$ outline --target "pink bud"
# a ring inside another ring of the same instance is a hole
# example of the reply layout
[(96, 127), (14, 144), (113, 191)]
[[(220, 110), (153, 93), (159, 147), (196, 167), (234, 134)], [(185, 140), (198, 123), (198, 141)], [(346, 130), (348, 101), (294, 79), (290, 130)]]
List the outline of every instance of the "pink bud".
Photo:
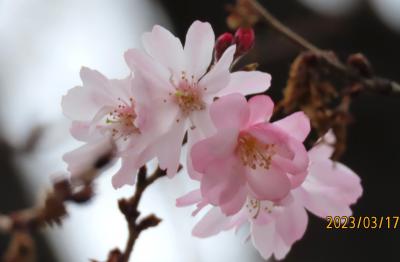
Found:
[(215, 46), (215, 59), (218, 60), (219, 60), (226, 49), (234, 43), (234, 38), (232, 34), (227, 32), (218, 37)]
[(238, 57), (244, 54), (250, 50), (253, 46), (255, 41), (255, 37), (254, 30), (250, 27), (248, 28), (240, 28), (236, 31), (235, 36), (235, 42), (237, 46), (236, 52), (235, 56)]

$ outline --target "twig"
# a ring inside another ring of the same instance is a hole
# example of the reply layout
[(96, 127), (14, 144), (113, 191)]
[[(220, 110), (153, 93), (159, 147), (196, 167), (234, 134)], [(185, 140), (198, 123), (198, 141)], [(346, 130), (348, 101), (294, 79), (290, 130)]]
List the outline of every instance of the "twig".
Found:
[(136, 189), (134, 194), (131, 198), (127, 199), (121, 199), (119, 202), (119, 206), (120, 210), (124, 215), (126, 219), (128, 226), (129, 236), (124, 251), (121, 255), (119, 261), (124, 262), (128, 262), (136, 241), (139, 236), (141, 232), (151, 227), (157, 226), (161, 221), (158, 217), (153, 214), (151, 214), (139, 220), (140, 213), (138, 210), (138, 206), (141, 199), (143, 193), (149, 185), (153, 183), (158, 179), (166, 175), (166, 172), (158, 167), (151, 176), (147, 176), (147, 170), (144, 165), (139, 171), (136, 185)]
[(262, 17), (273, 29), (280, 33), (291, 41), (296, 44), (300, 47), (305, 50), (309, 50), (315, 52), (319, 52), (323, 51), (321, 50), (301, 36), (294, 32), (282, 23), (275, 17), (265, 8), (259, 3), (255, 0), (248, 0), (248, 2)]
[[(267, 23), (276, 31), (304, 50), (310, 51), (319, 57), (325, 60), (325, 66), (332, 70), (337, 74), (340, 74), (340, 76), (353, 82), (359, 84), (360, 88), (358, 92), (362, 90), (375, 93), (400, 95), (400, 84), (395, 81), (385, 78), (373, 75), (374, 74), (363, 75), (357, 64), (344, 64), (339, 59), (335, 59), (335, 56), (332, 56), (331, 52), (324, 51), (308, 41), (304, 38), (290, 29), (282, 23), (275, 17), (264, 7), (256, 0), (247, 0), (248, 4), (257, 11), (264, 20)], [(362, 56), (363, 59), (362, 66), (369, 63), (366, 58)]]
[[(52, 188), (47, 194), (43, 202), (37, 205), (27, 209), (15, 211), (7, 215), (0, 214), (0, 233), (12, 235), (12, 241), (5, 253), (4, 262), (25, 261), (35, 261), (34, 246), (31, 233), (36, 231), (45, 226), (55, 224), (60, 225), (63, 219), (67, 214), (66, 203), (69, 202), (80, 204), (85, 203), (91, 199), (94, 195), (93, 188), (93, 181), (104, 167), (108, 165), (114, 157), (114, 145), (112, 142), (110, 146), (99, 152), (97, 158), (93, 159), (95, 162), (88, 162), (87, 169), (83, 170), (79, 174), (75, 174), (75, 183), (71, 183), (69, 178), (58, 179), (53, 183)], [(28, 258), (31, 260), (21, 260), (20, 257)]]

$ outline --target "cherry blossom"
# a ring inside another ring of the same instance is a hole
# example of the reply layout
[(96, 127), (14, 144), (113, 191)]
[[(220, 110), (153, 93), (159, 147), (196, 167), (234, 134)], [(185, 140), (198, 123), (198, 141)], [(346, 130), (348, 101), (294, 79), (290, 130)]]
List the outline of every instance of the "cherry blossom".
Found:
[[(221, 96), (232, 93), (251, 94), (262, 92), (268, 89), (271, 78), (269, 74), (256, 71), (248, 72), (242, 71), (231, 73), (230, 69), (236, 49), (234, 45), (228, 48), (217, 62), (212, 64), (212, 60), (215, 41), (215, 36), (210, 24), (196, 21), (190, 27), (187, 33), (184, 47), (180, 41), (167, 30), (160, 26), (155, 26), (152, 31), (144, 34), (142, 40), (145, 51), (134, 49), (129, 50), (124, 54), (127, 63), (135, 75), (134, 82), (143, 97), (151, 100), (152, 107), (162, 116), (162, 124), (169, 131), (155, 141), (148, 150), (156, 154), (158, 158), (160, 167), (167, 170), (168, 177), (175, 175), (178, 168), (182, 142), (187, 130), (189, 147), (201, 138), (212, 134), (215, 130), (209, 115), (209, 107), (215, 98)], [(191, 169), (191, 163), (188, 163), (189, 169)]]
[[(319, 143), (308, 152), (310, 160), (307, 176), (302, 184), (294, 189), (284, 198), (279, 201), (261, 200), (248, 193), (245, 203), (237, 213), (227, 216), (222, 210), (221, 206), (213, 206), (198, 223), (193, 230), (193, 235), (201, 238), (215, 235), (223, 231), (232, 229), (239, 230), (247, 224), (250, 230), (248, 237), (264, 259), (268, 259), (273, 255), (279, 260), (284, 258), (290, 250), (292, 245), (303, 237), (308, 223), (308, 218), (306, 210), (322, 218), (328, 216), (348, 216), (352, 214), (350, 206), (355, 203), (362, 194), (360, 179), (355, 173), (343, 164), (332, 161), (330, 157), (333, 152), (332, 144), (333, 135), (329, 133)], [(209, 204), (207, 195), (202, 196), (201, 190), (195, 190), (177, 200), (177, 205), (182, 207), (196, 203), (198, 207), (194, 215), (201, 209)]]
[[(122, 158), (122, 165), (120, 169), (113, 178), (113, 183), (114, 187), (120, 187), (125, 184), (133, 184), (135, 181), (135, 174), (137, 169), (153, 157), (146, 149), (149, 142), (158, 133), (163, 133), (156, 124), (159, 120), (144, 99), (137, 101), (131, 75), (121, 80), (109, 80), (99, 72), (88, 68), (82, 67), (80, 74), (83, 84), (72, 89), (62, 98), (62, 106), (64, 114), (72, 120), (71, 133), (73, 137), (81, 141), (89, 143), (90, 144), (66, 154), (63, 159), (68, 163), (68, 168), (72, 175), (77, 174), (76, 163), (85, 163), (89, 161), (81, 158), (91, 158), (98, 153), (95, 151), (101, 149), (101, 145), (93, 145), (99, 140), (101, 141), (103, 137), (109, 137), (115, 143), (118, 157)], [(80, 152), (86, 152), (82, 155)]]
[(223, 213), (230, 215), (238, 212), (241, 208), (249, 195), (261, 200), (270, 200), (275, 201), (285, 198), (293, 187), (297, 187), (303, 180), (307, 172), (308, 160), (306, 149), (302, 143), (310, 131), (309, 119), (301, 112), (295, 113), (281, 120), (272, 123), (268, 122), (272, 114), (273, 108), (273, 103), (269, 97), (264, 95), (255, 96), (247, 102), (244, 96), (237, 94), (232, 94), (223, 97), (216, 101), (210, 108), (211, 117), (217, 129), (215, 134), (193, 145), (190, 156), (193, 164), (194, 170), (201, 174), (200, 178), (202, 195), (209, 203), (220, 206)]

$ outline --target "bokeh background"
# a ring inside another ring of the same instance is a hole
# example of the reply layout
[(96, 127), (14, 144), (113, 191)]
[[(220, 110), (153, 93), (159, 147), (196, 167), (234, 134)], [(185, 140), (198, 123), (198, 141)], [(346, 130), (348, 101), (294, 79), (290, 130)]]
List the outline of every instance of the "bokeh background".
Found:
[[(227, 31), (225, 5), (233, 1), (199, 0), (60, 0), (56, 1), (0, 0), (0, 214), (32, 205), (42, 197), (43, 191), (57, 173), (66, 169), (61, 156), (78, 145), (68, 134), (68, 121), (61, 115), (60, 98), (70, 88), (79, 84), (79, 69), (83, 65), (98, 69), (108, 77), (119, 78), (128, 74), (122, 55), (127, 48), (140, 46), (140, 33), (151, 30), (153, 24), (162, 24), (183, 39), (190, 24), (197, 19), (211, 22), (217, 35)], [(400, 0), (299, 0), (293, 1), (259, 0), (288, 26), (322, 48), (335, 50), (340, 57), (346, 58), (349, 53), (362, 52), (369, 58), (378, 74), (399, 81), (400, 39)], [(360, 95), (352, 104), (353, 121), (349, 128), (348, 149), (342, 160), (361, 176), (365, 194), (354, 208), (355, 216), (400, 216), (399, 194), (400, 132), (400, 98), (377, 95)], [(167, 180), (157, 182), (145, 195), (141, 207), (144, 214), (154, 212), (165, 220), (161, 225), (144, 233), (135, 247), (132, 261), (144, 262), (263, 261), (249, 243), (245, 244), (231, 232), (206, 240), (193, 239), (189, 233), (196, 220), (189, 216), (192, 209), (178, 209), (174, 207), (175, 198), (193, 187), (182, 175), (172, 182)], [(105, 259), (109, 250), (115, 247), (123, 247), (126, 239), (125, 223), (116, 206), (117, 199), (132, 194), (132, 188), (113, 191), (109, 175), (105, 174), (97, 183), (98, 196), (85, 207), (69, 206), (70, 215), (62, 226), (37, 234), (39, 261), (86, 261), (90, 258)], [(400, 243), (400, 229), (362, 230), (325, 230), (326, 221), (310, 216), (309, 226), (303, 239), (295, 244), (285, 260), (289, 262), (332, 261), (398, 261), (398, 247)], [(260, 63), (260, 69), (273, 74), (273, 84), (268, 92), (275, 100), (279, 99), (286, 81), (290, 64), (298, 53), (298, 49), (260, 23), (256, 28), (257, 43), (247, 60)], [(0, 255), (6, 250), (9, 237), (0, 235)]]

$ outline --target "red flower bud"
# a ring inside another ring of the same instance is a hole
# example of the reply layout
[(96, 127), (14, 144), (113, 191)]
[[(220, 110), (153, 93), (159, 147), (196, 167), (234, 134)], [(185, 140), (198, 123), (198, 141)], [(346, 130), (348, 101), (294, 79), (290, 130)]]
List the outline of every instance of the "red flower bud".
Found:
[(224, 33), (217, 38), (215, 46), (215, 50), (214, 54), (216, 61), (218, 61), (227, 48), (233, 44), (234, 44), (234, 38), (232, 34), (230, 33)]
[(255, 41), (255, 37), (254, 30), (251, 28), (240, 28), (236, 31), (235, 36), (236, 49), (236, 53), (235, 56), (238, 57), (248, 52), (253, 46)]

